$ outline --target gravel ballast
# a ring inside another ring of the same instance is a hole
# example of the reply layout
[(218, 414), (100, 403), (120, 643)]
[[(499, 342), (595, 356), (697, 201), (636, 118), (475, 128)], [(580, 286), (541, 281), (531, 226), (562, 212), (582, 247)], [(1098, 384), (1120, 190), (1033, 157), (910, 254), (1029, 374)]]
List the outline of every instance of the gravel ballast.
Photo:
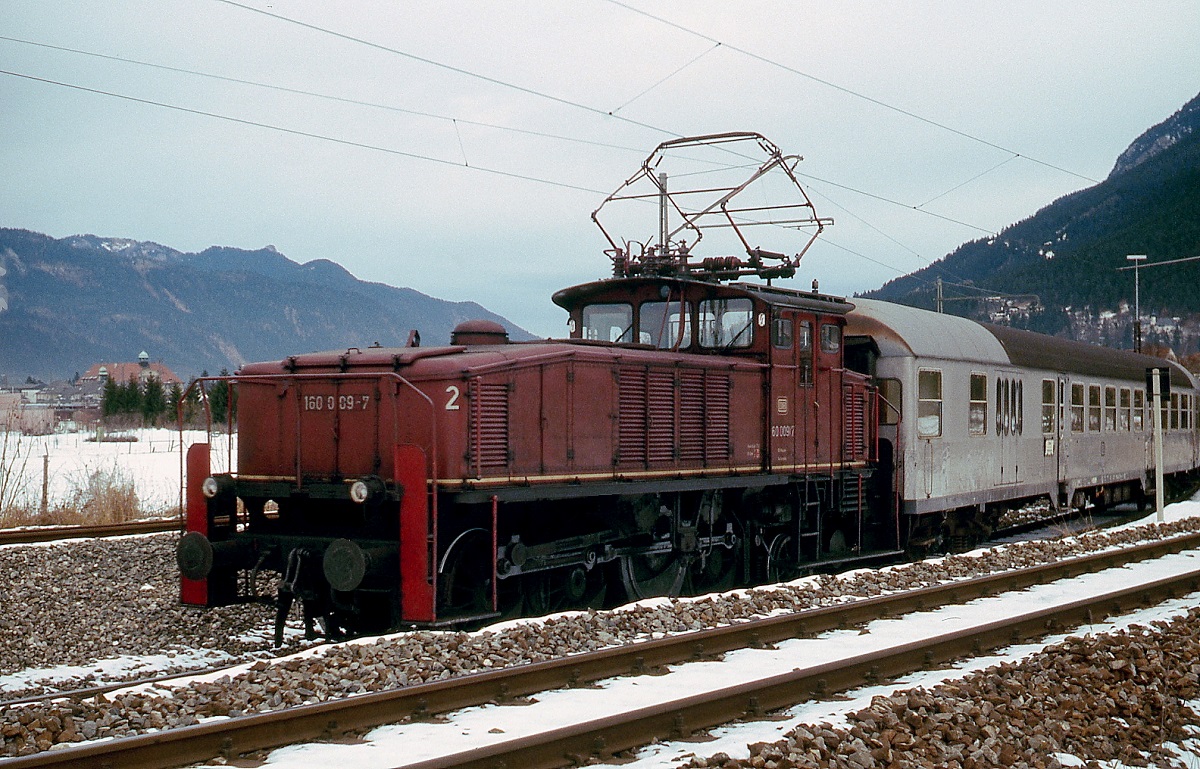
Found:
[[(1200, 529), (1200, 519), (1186, 519), (1173, 523), (1093, 533), (1068, 540), (1035, 541), (885, 569), (809, 578), (792, 583), (691, 600), (654, 600), (607, 612), (589, 612), (515, 623), (474, 633), (418, 631), (333, 646), (281, 660), (260, 660), (238, 675), (86, 700), (0, 706), (1, 755), (22, 755), (44, 750), (57, 743), (131, 734), (194, 723), (200, 718), (262, 712), (369, 691), (376, 691), (630, 642), (667, 633), (680, 632), (1003, 571)], [(149, 654), (196, 645), (242, 655), (266, 652), (273, 611), (266, 606), (247, 606), (200, 612), (178, 606), (170, 535), (37, 547), (0, 548), (0, 591), (18, 592), (0, 597), (6, 606), (27, 606), (29, 611), (6, 613), (0, 640), (0, 664), (6, 672), (24, 666), (92, 663), (106, 653)], [(260, 641), (243, 640), (249, 632), (259, 632)]]

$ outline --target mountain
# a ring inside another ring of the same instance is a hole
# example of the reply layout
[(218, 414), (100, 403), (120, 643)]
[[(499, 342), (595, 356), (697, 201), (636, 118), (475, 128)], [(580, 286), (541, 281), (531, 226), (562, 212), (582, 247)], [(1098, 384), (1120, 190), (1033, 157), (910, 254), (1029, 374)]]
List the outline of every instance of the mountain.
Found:
[(181, 375), (235, 368), (248, 361), (277, 359), (299, 352), (378, 344), (404, 346), (411, 329), (418, 329), (425, 344), (446, 344), (453, 327), (465, 319), (486, 318), (502, 323), (515, 341), (532, 338), (527, 332), (474, 302), (446, 302), (409, 289), (358, 280), (338, 264), (323, 258), (299, 265), (270, 246), (254, 251), (215, 246), (199, 253), (185, 253), (151, 242), (83, 235), (57, 239), (25, 230), (0, 228), (0, 373), (46, 379), (67, 377), (100, 361), (133, 361), (143, 349)]
[[(1142, 134), (1119, 156), (1108, 178), (1096, 185), (1060, 198), (1028, 218), (1002, 230), (996, 237), (968, 242), (929, 267), (890, 282), (864, 296), (933, 308), (938, 277), (942, 278), (946, 297), (978, 296), (982, 293), (1037, 296), (1031, 310), (1019, 299), (945, 303), (945, 311), (974, 317), (1008, 321), (1035, 330), (1126, 347), (1132, 346), (1133, 275), (1118, 269), (1127, 266), (1126, 254), (1147, 254), (1140, 272), (1140, 301), (1144, 326), (1151, 326), (1146, 340), (1176, 345), (1178, 352), (1194, 352), (1200, 342), (1200, 261), (1149, 269), (1146, 264), (1200, 255), (1200, 99), (1198, 95), (1171, 117)], [(987, 288), (983, 292), (965, 288), (962, 284)]]

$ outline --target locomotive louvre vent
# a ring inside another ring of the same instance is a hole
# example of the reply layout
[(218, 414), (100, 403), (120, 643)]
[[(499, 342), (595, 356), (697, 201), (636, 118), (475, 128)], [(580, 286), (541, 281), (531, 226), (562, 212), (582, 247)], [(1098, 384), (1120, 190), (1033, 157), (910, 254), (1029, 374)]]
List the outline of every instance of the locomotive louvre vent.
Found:
[(728, 373), (699, 370), (678, 371), (629, 366), (618, 369), (618, 445), (615, 464), (638, 465), (679, 461), (709, 465), (727, 462), (730, 455), (729, 433), (730, 379)]
[(485, 468), (504, 468), (513, 460), (509, 444), (509, 384), (505, 382), (483, 382), (474, 378), (470, 385), (470, 431), (471, 461), (475, 466), (477, 474)]

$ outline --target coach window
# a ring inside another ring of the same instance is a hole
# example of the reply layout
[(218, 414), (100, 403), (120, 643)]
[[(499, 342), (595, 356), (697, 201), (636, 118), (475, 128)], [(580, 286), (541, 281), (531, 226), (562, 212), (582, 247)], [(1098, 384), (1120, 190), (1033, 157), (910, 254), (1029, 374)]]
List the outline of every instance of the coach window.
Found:
[(704, 300), (700, 306), (700, 342), (702, 346), (716, 348), (749, 347), (753, 341), (753, 305), (749, 298)]
[(1112, 431), (1116, 429), (1117, 410), (1116, 395), (1116, 387), (1107, 385), (1104, 389), (1104, 430), (1108, 431)]
[(968, 432), (973, 435), (986, 435), (987, 415), (987, 378), (985, 374), (979, 374), (971, 373), (970, 378), (970, 399)]
[(1121, 387), (1119, 393), (1118, 430), (1127, 431), (1131, 430), (1131, 391), (1129, 387)]
[(691, 346), (691, 303), (682, 302), (682, 312), (680, 302), (669, 302), (655, 301), (643, 303), (639, 308), (639, 341), (644, 344), (650, 344), (662, 349), (685, 348)]
[(1023, 387), (1022, 380), (1014, 380), (1013, 386), (1014, 390), (1014, 428), (1017, 435), (1023, 434)]
[(998, 377), (995, 384), (995, 426), (997, 435), (1002, 435), (1006, 433), (1007, 419), (1006, 411), (1007, 401), (1006, 380)]
[(1074, 432), (1082, 432), (1084, 428), (1084, 406), (1085, 388), (1083, 384), (1071, 384), (1071, 430)]
[(1055, 433), (1055, 413), (1056, 409), (1055, 396), (1055, 381), (1051, 379), (1044, 379), (1042, 382), (1042, 407), (1041, 411), (1042, 433), (1046, 435), (1050, 435)]
[(1170, 429), (1174, 430), (1179, 428), (1179, 393), (1172, 393), (1170, 397)]
[(775, 317), (772, 323), (772, 343), (774, 347), (781, 349), (790, 349), (793, 345), (793, 322), (791, 318), (779, 317)]
[(631, 304), (615, 303), (613, 304), (597, 304), (585, 306), (582, 313), (583, 339), (612, 342), (633, 342), (633, 312)]
[(812, 321), (803, 320), (798, 323), (797, 334), (797, 344), (799, 351), (799, 373), (801, 386), (811, 386), (813, 382), (812, 347), (813, 338), (812, 329)]
[(1132, 424), (1132, 429), (1136, 431), (1144, 431), (1144, 426), (1145, 404), (1144, 391), (1140, 389), (1136, 389), (1132, 391), (1133, 399), (1133, 408), (1131, 416)]
[(918, 389), (918, 436), (923, 437), (936, 437), (942, 435), (942, 372), (938, 370), (923, 370), (919, 370)]
[(1192, 427), (1191, 417), (1192, 411), (1191, 396), (1188, 394), (1181, 395), (1180, 418), (1180, 428), (1186, 430)]
[(1101, 386), (1096, 384), (1092, 384), (1088, 386), (1088, 418), (1087, 423), (1089, 432), (1098, 432), (1101, 427), (1101, 415), (1102, 411), (1101, 402)]

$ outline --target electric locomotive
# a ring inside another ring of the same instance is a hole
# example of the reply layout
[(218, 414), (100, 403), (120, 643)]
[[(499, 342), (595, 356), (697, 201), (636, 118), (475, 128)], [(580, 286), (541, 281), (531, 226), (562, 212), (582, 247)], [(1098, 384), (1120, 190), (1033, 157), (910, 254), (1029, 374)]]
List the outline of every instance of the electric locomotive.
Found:
[[(841, 298), (772, 286), (772, 280), (793, 276), (801, 256), (825, 224), (792, 174), (799, 157), (787, 156), (758, 134), (723, 134), (666, 142), (603, 205), (658, 203), (660, 233), (646, 244), (609, 237), (613, 277), (559, 291), (553, 300), (569, 313), (570, 338), (510, 344), (502, 326), (478, 320), (459, 325), (447, 347), (353, 348), (247, 365), (227, 381), (238, 392), (237, 472), (211, 474), (208, 445), (192, 445), (187, 456), (187, 530), (178, 547), (184, 603), (209, 606), (270, 596), (256, 578), (267, 571), (280, 575), (278, 632), (294, 598), (332, 635), (405, 627), (470, 623), (494, 617), (717, 589), (796, 574), (805, 565), (847, 563), (898, 552), (899, 519), (876, 469), (876, 401), (868, 376), (845, 368), (843, 338), (850, 303)], [(670, 190), (659, 164), (666, 156), (711, 149), (759, 156), (748, 180), (687, 190)], [(767, 221), (804, 235), (801, 250), (790, 256), (750, 246), (744, 233)], [(699, 238), (722, 227), (738, 237), (745, 256), (692, 257)], [(743, 202), (780, 178), (791, 199), (769, 207)]]

